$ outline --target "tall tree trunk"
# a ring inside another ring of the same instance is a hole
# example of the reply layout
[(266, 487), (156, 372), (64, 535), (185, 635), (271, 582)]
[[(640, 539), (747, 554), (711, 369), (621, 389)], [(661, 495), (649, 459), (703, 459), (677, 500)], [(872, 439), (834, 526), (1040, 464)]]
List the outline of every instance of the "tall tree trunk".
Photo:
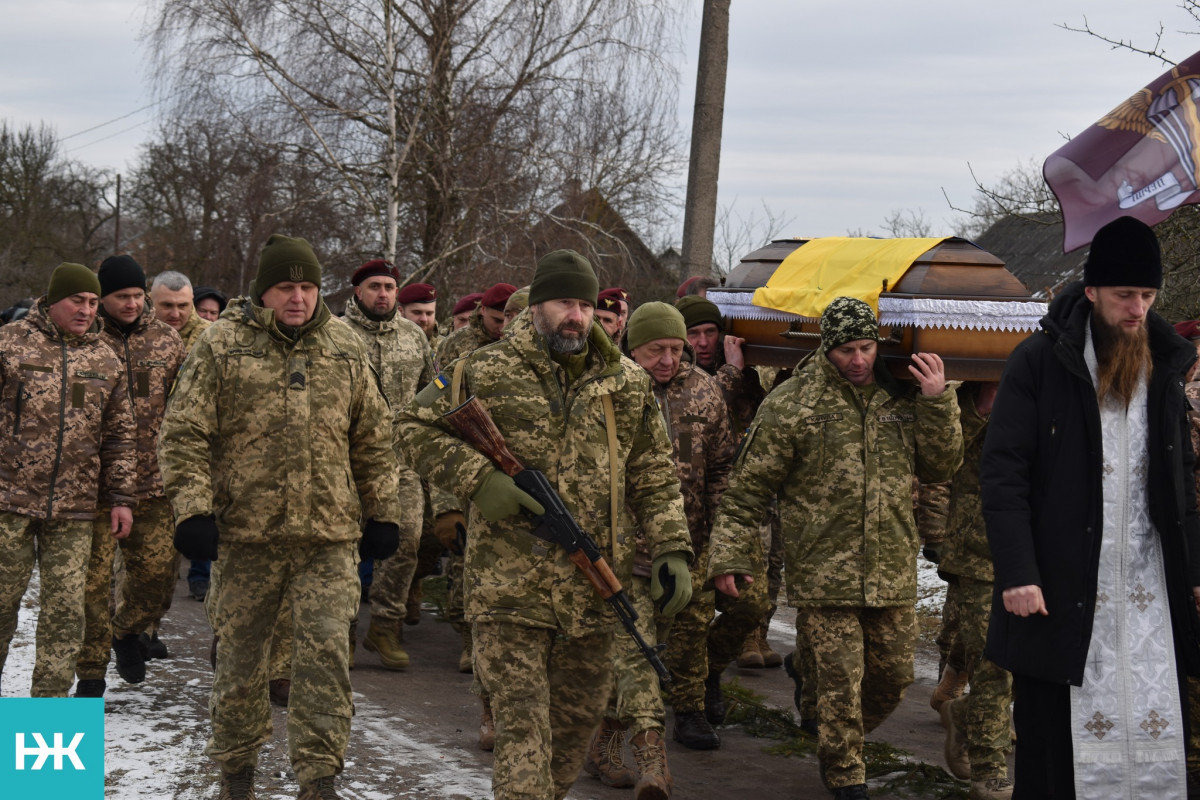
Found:
[(712, 274), (714, 236), (727, 64), (730, 0), (705, 0), (702, 19), (696, 92), (682, 244), (682, 267), (687, 276), (708, 276)]

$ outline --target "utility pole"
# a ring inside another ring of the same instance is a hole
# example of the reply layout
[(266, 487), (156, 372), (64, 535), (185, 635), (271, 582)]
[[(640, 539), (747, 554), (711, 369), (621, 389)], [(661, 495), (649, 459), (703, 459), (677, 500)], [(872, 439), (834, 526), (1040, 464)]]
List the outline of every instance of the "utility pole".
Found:
[(113, 253), (117, 254), (121, 252), (121, 217), (120, 210), (121, 188), (121, 176), (118, 172), (116, 179), (115, 225), (114, 244)]
[(698, 70), (685, 210), (682, 250), (683, 270), (687, 276), (709, 276), (712, 272), (714, 234), (727, 67), (730, 0), (704, 0), (698, 61)]

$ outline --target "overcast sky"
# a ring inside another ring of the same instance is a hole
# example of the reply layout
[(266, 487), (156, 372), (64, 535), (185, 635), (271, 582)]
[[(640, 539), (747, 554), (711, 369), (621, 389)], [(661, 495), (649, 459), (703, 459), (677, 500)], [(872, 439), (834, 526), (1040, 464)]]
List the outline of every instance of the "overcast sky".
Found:
[[(954, 217), (942, 190), (961, 208), (974, 203), (969, 164), (986, 184), (1031, 158), (1040, 163), (1048, 154), (1165, 70), (1157, 61), (1113, 49), (1095, 39), (1055, 26), (1088, 22), (1098, 31), (1149, 46), (1162, 22), (1167, 56), (1178, 62), (1200, 48), (1199, 27), (1171, 0), (907, 0), (733, 0), (719, 200), (749, 214), (767, 203), (775, 214), (792, 219), (784, 234), (812, 236), (881, 231), (884, 219), (894, 210), (921, 211), (938, 232), (949, 233)], [(96, 166), (127, 170), (140, 143), (153, 132), (153, 110), (138, 37), (143, 6), (132, 0), (0, 0), (0, 118), (19, 125), (44, 121), (55, 128), (68, 154)], [(679, 107), (684, 137), (690, 130), (701, 0), (691, 0)]]

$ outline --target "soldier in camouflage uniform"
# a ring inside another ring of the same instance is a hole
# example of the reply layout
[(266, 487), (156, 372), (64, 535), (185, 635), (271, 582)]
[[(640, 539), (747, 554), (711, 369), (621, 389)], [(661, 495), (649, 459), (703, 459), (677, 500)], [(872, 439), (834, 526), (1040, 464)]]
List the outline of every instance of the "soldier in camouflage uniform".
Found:
[[(190, 351), (199, 336), (211, 323), (196, 312), (194, 305), (194, 292), (190, 279), (178, 271), (165, 271), (155, 276), (151, 284), (150, 295), (156, 318), (174, 328), (182, 338), (186, 350)], [(194, 599), (202, 601), (207, 593), (211, 577), (211, 565), (206, 561), (191, 562), (188, 572), (189, 593)], [(162, 608), (151, 629), (152, 636), (159, 620), (169, 611), (174, 596), (175, 584), (178, 576), (180, 559), (177, 555), (174, 571), (163, 588)]]
[(425, 334), (431, 350), (436, 351), (443, 339), (436, 320), (437, 291), (432, 285), (423, 283), (408, 284), (398, 291), (397, 298), (400, 316), (417, 325)]
[[(353, 275), (354, 297), (347, 305), (344, 319), (364, 340), (373, 366), (379, 375), (384, 396), (394, 410), (409, 402), (419, 389), (434, 378), (433, 357), (427, 339), (420, 327), (397, 314), (397, 286), (400, 275), (394, 265), (381, 259), (363, 264)], [(405, 604), (416, 567), (418, 541), (421, 534), (424, 499), (419, 477), (405, 465), (397, 436), (396, 447), (399, 469), (399, 501), (402, 512), (400, 547), (394, 555), (376, 564), (371, 592), (371, 623), (364, 642), (365, 649), (378, 653), (381, 665), (388, 669), (405, 669), (410, 659), (401, 644), (401, 629), (406, 613)]]
[[(162, 586), (174, 584), (176, 552), (172, 544), (173, 521), (170, 506), (165, 497), (155, 449), (168, 393), (186, 353), (178, 332), (156, 318), (146, 301), (146, 278), (142, 267), (129, 255), (108, 257), (99, 267), (102, 337), (120, 359), (137, 428), (137, 481), (133, 511), (134, 524), (130, 535), (117, 541), (111, 536), (109, 508), (101, 508), (93, 524), (91, 550), (86, 579), (85, 634), (76, 669), (79, 680), (75, 696), (102, 697), (111, 650), (116, 652), (118, 673), (126, 682), (137, 683), (145, 678), (145, 662), (138, 636), (158, 620), (162, 607)], [(116, 613), (110, 613), (110, 591), (113, 581), (113, 558), (119, 543), (124, 566), (123, 579), (117, 583)]]
[[(442, 416), (456, 405), (453, 374), (460, 369), (462, 395), (473, 394), (493, 418), (513, 454), (527, 467), (542, 470), (576, 520), (593, 535), (618, 576), (629, 579), (633, 546), (629, 540), (614, 541), (612, 507), (627, 506), (640, 523), (653, 558), (653, 573), (674, 578), (674, 594), (652, 586), (652, 597), (664, 603), (663, 614), (673, 615), (690, 597), (690, 546), (679, 488), (664, 427), (645, 372), (621, 354), (591, 318), (599, 285), (590, 264), (574, 251), (555, 251), (538, 261), (527, 310), (499, 343), (474, 351), (419, 394), (401, 416), (408, 460), (427, 480), (471, 501), (466, 549), (466, 605), (473, 631), (476, 674), (491, 698), (496, 727), (493, 787), (497, 800), (551, 800), (564, 797), (577, 777), (591, 732), (601, 719), (611, 680), (615, 617), (563, 550), (531, 535), (531, 520), (517, 512), (544, 510), (491, 461), (456, 437)], [(613, 404), (616, 463), (611, 464), (605, 397)], [(633, 745), (644, 752), (663, 745), (661, 737), (650, 731)], [(610, 497), (610, 466), (615, 469), (618, 498)]]
[[(716, 609), (714, 592), (703, 588), (708, 576), (704, 574), (712, 520), (721, 494), (725, 490), (735, 449), (726, 408), (717, 381), (693, 365), (682, 314), (666, 303), (647, 303), (637, 309), (631, 318), (626, 343), (632, 358), (652, 376), (654, 393), (665, 421), (680, 483), (693, 551), (698, 554), (692, 574), (692, 595), (689, 604), (673, 618), (664, 658), (673, 678), (666, 691), (675, 715), (673, 738), (689, 749), (716, 749), (721, 741), (705, 716), (705, 681), (709, 674), (707, 639)], [(638, 668), (640, 695), (657, 694), (657, 680), (652, 670), (632, 658), (641, 654), (629, 646), (625, 667)], [(740, 617), (750, 621), (751, 628), (764, 611), (760, 604)], [(631, 726), (633, 733), (648, 729), (645, 715)], [(722, 602), (722, 610), (747, 601), (745, 597), (737, 601)], [(635, 563), (650, 567), (648, 555), (635, 559)], [(628, 704), (623, 694), (621, 703), (639, 709), (636, 696)], [(661, 732), (661, 717), (653, 721)], [(620, 718), (628, 723), (630, 714)]]
[(108, 534), (121, 539), (130, 533), (136, 482), (135, 426), (123, 366), (111, 349), (101, 341), (96, 316), (101, 285), (93, 272), (82, 265), (63, 263), (54, 270), (46, 293), (22, 319), (0, 328), (0, 425), (5, 433), (0, 443), (0, 673), (17, 623), (18, 611), (36, 560), (41, 578), (32, 697), (65, 697), (70, 689), (85, 625), (84, 610), (85, 576), (98, 500), (110, 508)]
[(258, 750), (271, 736), (268, 679), (269, 648), (281, 603), (290, 602), (294, 657), (287, 726), (289, 754), (303, 800), (336, 797), (332, 783), (343, 768), (352, 712), (347, 632), (359, 602), (358, 558), (387, 558), (399, 544), (397, 470), (393, 421), (361, 337), (331, 314), (319, 295), (321, 268), (308, 242), (276, 234), (264, 246), (251, 296), (236, 298), (190, 352), (170, 399), (159, 443), (159, 461), (177, 522), (174, 544), (186, 557), (216, 559), (218, 538), (221, 554), (207, 606), (219, 641), (210, 705), (212, 734), (205, 751), (221, 765), (221, 800), (251, 797)]
[(1012, 794), (1012, 783), (1008, 780), (1007, 755), (1011, 747), (1009, 707), (1012, 699), (1010, 674), (983, 657), (993, 594), (992, 560), (983, 519), (979, 470), (987, 424), (998, 383), (965, 383), (957, 390), (964, 447), (964, 461), (950, 484), (946, 536), (939, 562), (939, 573), (948, 583), (945, 605), (958, 622), (951, 650), (960, 652), (963, 676), (969, 681), (970, 693), (944, 703), (939, 710), (946, 729), (946, 755), (952, 772), (958, 778), (971, 781), (970, 800), (1007, 800)]
[(878, 326), (870, 306), (859, 300), (842, 297), (831, 302), (821, 316), (821, 347), (763, 403), (747, 437), (713, 526), (710, 573), (720, 591), (737, 596), (736, 575), (757, 581), (764, 573), (760, 543), (745, 531), (756, 530), (776, 497), (783, 529), (789, 604), (797, 608), (797, 635), (806, 639), (815, 661), (820, 760), (826, 783), (839, 798), (866, 798), (863, 737), (895, 709), (912, 680), (916, 634), (915, 615), (917, 534), (911, 499), (912, 474), (929, 481), (948, 480), (962, 461), (962, 440), (955, 393), (947, 388), (941, 359), (932, 354), (916, 353), (909, 368), (919, 388), (897, 382), (876, 359)]
[(629, 295), (625, 290), (619, 287), (613, 287), (599, 292), (596, 313), (596, 319), (601, 325), (612, 340), (618, 343), (622, 341), (628, 316)]
[[(435, 535), (450, 551), (446, 616), (462, 637), (463, 645), (460, 653), (459, 672), (470, 672), (472, 663), (471, 627), (464, 622), (463, 555), (459, 547), (452, 542), (451, 535), (455, 525), (465, 524), (461, 503), (444, 494), (439, 497), (435, 489), (431, 494), (435, 520)], [(505, 327), (504, 309), (517, 287), (506, 283), (497, 283), (483, 293), (467, 327), (454, 332), (442, 341), (437, 350), (437, 364), (444, 366), (484, 346), (500, 339)], [(488, 715), (486, 694), (483, 695), (485, 723)]]
[(483, 295), (482, 291), (461, 296), (452, 309), (452, 315), (447, 334), (467, 326)]

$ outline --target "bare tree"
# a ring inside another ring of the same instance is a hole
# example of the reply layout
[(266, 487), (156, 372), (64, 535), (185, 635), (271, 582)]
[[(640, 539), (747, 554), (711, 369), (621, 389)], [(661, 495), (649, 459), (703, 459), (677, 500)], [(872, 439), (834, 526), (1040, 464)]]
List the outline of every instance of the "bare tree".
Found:
[(962, 235), (967, 238), (975, 238), (1000, 219), (1009, 216), (1017, 216), (1039, 224), (1051, 224), (1061, 220), (1061, 212), (1056, 198), (1043, 178), (1040, 164), (1031, 158), (1028, 162), (1020, 164), (1003, 174), (995, 184), (985, 185), (968, 165), (976, 188), (975, 204), (969, 209), (956, 207), (947, 194), (947, 202), (953, 210), (966, 215)]
[[(161, 90), (180, 98), (177, 109), (209, 108), (244, 122), (251, 117), (272, 119), (284, 137), (271, 143), (324, 166), (342, 196), (376, 227), (377, 243), (357, 242), (358, 249), (376, 248), (415, 277), (433, 275), (497, 255), (493, 243), (504, 240), (504, 229), (527, 224), (531, 213), (570, 176), (562, 170), (572, 160), (570, 131), (595, 125), (593, 118), (570, 116), (581, 108), (591, 114), (601, 107), (599, 99), (655, 79), (674, 86), (669, 60), (674, 15), (666, 0), (238, 0), (154, 0), (147, 29)], [(658, 146), (621, 149), (626, 165), (600, 174), (606, 195), (629, 193), (639, 184), (656, 193), (666, 181)], [(662, 127), (672, 109), (669, 94), (643, 113), (660, 126), (655, 144), (670, 152), (674, 131)]]
[(745, 255), (781, 236), (787, 227), (794, 223), (794, 218), (775, 211), (764, 200), (761, 204), (761, 216), (757, 208), (744, 215), (737, 211), (737, 197), (732, 202), (719, 208), (716, 217), (714, 249), (712, 260), (719, 277), (724, 277), (736, 266)]

